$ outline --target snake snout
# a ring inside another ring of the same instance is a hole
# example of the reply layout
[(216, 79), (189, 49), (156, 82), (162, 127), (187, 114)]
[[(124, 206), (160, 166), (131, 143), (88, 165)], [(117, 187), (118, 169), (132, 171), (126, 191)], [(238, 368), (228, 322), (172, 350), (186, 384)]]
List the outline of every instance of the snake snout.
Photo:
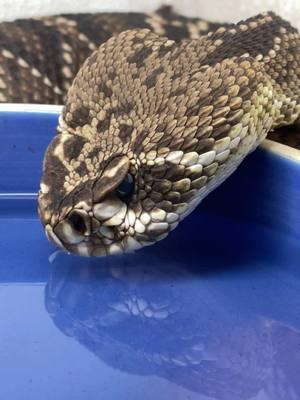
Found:
[(86, 211), (80, 210), (73, 210), (69, 215), (55, 226), (53, 230), (55, 234), (63, 243), (68, 244), (77, 244), (83, 241), (85, 237), (89, 236), (91, 233), (91, 226), (90, 217)]

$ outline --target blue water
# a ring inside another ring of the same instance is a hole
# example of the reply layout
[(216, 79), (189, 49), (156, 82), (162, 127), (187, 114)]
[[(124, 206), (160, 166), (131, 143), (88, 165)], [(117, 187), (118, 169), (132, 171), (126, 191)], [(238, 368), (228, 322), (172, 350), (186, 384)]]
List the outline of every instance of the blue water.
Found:
[(12, 219), (0, 218), (0, 252), (3, 256), (0, 274), (0, 378), (0, 399), (7, 399), (127, 399), (206, 399), (239, 400), (248, 399), (279, 400), (300, 399), (299, 371), (300, 365), (300, 275), (299, 271), (300, 241), (277, 231), (220, 217), (199, 209), (165, 240), (155, 246), (124, 256), (100, 259), (83, 259), (58, 252), (45, 241), (41, 226), (35, 215)]
[(300, 400), (300, 338), (300, 165), (263, 151), (258, 151), (248, 157), (235, 174), (210, 196), (162, 242), (133, 254), (101, 259), (85, 259), (64, 254), (48, 243), (36, 213), (36, 198), (45, 148), (55, 131), (58, 114), (12, 113), (0, 114), (0, 400), (120, 400)]

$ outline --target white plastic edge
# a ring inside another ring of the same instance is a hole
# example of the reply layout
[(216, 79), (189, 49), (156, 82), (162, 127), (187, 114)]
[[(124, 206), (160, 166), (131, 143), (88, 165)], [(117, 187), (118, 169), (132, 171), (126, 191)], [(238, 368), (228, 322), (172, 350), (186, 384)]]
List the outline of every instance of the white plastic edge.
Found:
[(288, 159), (294, 162), (300, 163), (300, 150), (294, 148), (274, 141), (267, 139), (265, 139), (263, 143), (261, 145), (262, 148), (270, 152)]
[(0, 103), (0, 113), (3, 112), (17, 112), (24, 113), (22, 112), (29, 113), (51, 113), (60, 114), (62, 110), (63, 106), (62, 105), (58, 105), (36, 104), (29, 104), (5, 103)]

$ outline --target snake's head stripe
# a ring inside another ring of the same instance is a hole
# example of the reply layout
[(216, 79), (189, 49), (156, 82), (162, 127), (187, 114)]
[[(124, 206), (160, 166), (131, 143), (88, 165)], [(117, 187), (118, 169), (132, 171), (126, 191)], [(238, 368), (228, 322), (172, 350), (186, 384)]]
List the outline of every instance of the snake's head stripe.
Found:
[[(249, 36), (241, 34), (246, 52), (229, 58), (212, 56), (213, 52), (227, 40), (227, 27), (218, 32), (224, 36), (211, 38), (211, 34), (196, 41), (187, 41), (179, 44), (145, 30), (130, 30), (110, 39), (87, 59), (69, 90), (66, 103), (56, 136), (46, 152), (39, 201), (40, 215), (49, 238), (67, 251), (86, 256), (98, 256), (136, 249), (163, 239), (211, 191), (231, 174), (247, 154), (259, 144), (287, 111), (282, 93), (274, 78), (266, 72), (264, 58), (246, 53)], [(295, 99), (290, 115), (298, 115), (295, 111), (299, 104)], [(300, 73), (292, 63), (292, 72), (298, 80)], [(236, 39), (231, 38), (232, 47)]]

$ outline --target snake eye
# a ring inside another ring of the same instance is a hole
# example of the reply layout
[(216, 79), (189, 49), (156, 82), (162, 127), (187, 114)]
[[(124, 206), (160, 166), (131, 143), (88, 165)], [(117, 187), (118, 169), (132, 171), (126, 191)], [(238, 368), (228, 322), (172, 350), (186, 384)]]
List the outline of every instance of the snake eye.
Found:
[(117, 195), (120, 199), (128, 199), (129, 196), (133, 193), (134, 189), (134, 179), (132, 175), (131, 174), (127, 174), (127, 175), (121, 183), (115, 190), (115, 191)]
[(86, 231), (86, 225), (85, 220), (83, 216), (76, 212), (74, 212), (69, 216), (68, 220), (69, 222), (72, 226), (75, 231), (83, 235)]

